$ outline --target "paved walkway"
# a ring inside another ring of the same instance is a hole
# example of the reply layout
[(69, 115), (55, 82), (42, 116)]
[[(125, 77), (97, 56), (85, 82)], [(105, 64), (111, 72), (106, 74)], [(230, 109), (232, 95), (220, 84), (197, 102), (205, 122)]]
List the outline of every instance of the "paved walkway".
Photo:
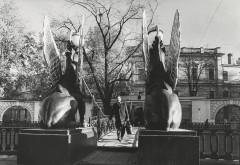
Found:
[(91, 154), (87, 157), (74, 164), (75, 165), (137, 165), (137, 152), (121, 151), (108, 151), (98, 150)]
[(113, 148), (122, 148), (120, 147), (127, 148), (138, 147), (138, 133), (139, 129), (138, 127), (134, 127), (132, 133), (133, 134), (125, 134), (124, 137), (121, 142), (117, 140), (117, 136), (116, 131), (111, 132), (103, 137), (98, 143), (98, 148), (108, 147)]
[(133, 134), (125, 134), (124, 137), (121, 142), (117, 140), (117, 136), (116, 131), (114, 131), (104, 136), (98, 143), (97, 151), (80, 161), (75, 164), (76, 165), (136, 165), (137, 163), (137, 156), (138, 138), (138, 134), (139, 128), (135, 127), (134, 126), (132, 133)]

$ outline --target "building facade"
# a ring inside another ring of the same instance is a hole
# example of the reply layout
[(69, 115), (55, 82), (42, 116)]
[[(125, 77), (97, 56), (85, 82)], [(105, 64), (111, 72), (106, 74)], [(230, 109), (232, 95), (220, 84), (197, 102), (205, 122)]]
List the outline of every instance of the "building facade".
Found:
[(179, 97), (193, 96), (197, 96), (204, 97), (209, 99), (230, 98), (240, 98), (239, 92), (240, 86), (240, 65), (235, 64), (233, 60), (232, 54), (228, 54), (228, 63), (226, 64), (223, 63), (223, 58), (224, 54), (220, 52), (220, 48), (207, 49), (203, 48), (182, 48), (179, 63), (179, 68), (178, 85), (176, 91)]
[[(178, 83), (175, 92), (180, 98), (183, 113), (182, 122), (203, 122), (207, 119), (211, 122), (221, 123), (226, 122), (231, 122), (240, 120), (240, 108), (239, 104), (240, 98), (240, 65), (234, 62), (232, 53), (227, 55), (228, 62), (223, 64), (223, 59), (226, 55), (220, 52), (220, 48), (190, 48), (182, 47), (180, 54), (178, 72)], [(132, 86), (133, 88), (131, 96), (124, 96), (129, 103), (131, 111), (142, 111), (145, 106), (141, 106), (141, 102), (144, 102), (144, 91), (145, 87), (144, 76), (144, 68), (142, 52), (138, 51), (132, 58), (133, 68)], [(141, 99), (138, 99), (140, 95)]]

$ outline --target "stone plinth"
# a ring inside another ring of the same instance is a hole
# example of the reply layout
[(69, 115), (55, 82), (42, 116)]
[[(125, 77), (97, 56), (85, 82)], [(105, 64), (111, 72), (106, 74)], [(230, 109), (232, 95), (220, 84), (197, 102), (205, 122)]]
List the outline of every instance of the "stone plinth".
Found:
[(97, 146), (97, 138), (96, 129), (90, 128), (68, 129), (57, 129), (59, 130), (51, 129), (27, 129), (21, 130), (21, 133), (19, 135), (19, 143), (17, 155), (17, 164), (46, 165), (71, 165), (79, 160), (95, 151)]
[(138, 148), (139, 146), (138, 161), (139, 165), (176, 165), (199, 165), (199, 138), (196, 133), (196, 131), (192, 131), (180, 129), (173, 131), (148, 130), (141, 129), (139, 133), (139, 141)]

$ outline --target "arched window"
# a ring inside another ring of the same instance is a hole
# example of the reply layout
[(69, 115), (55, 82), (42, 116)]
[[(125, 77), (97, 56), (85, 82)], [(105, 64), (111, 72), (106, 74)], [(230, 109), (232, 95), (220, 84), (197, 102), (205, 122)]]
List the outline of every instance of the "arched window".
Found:
[(31, 116), (29, 111), (25, 108), (21, 106), (13, 106), (8, 109), (7, 109), (3, 115), (3, 123), (6, 122), (6, 123), (9, 122), (16, 122), (27, 121), (31, 121)]
[(236, 105), (226, 105), (217, 112), (215, 120), (215, 123), (230, 123), (235, 121), (239, 121), (240, 119), (240, 107)]

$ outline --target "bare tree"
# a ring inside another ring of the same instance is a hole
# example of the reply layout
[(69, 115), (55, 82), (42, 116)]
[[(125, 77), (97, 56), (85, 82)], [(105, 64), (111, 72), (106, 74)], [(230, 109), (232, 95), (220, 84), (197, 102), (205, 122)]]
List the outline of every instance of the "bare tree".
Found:
[[(143, 10), (143, 6), (138, 4), (138, 0), (120, 1), (115, 1), (107, 0), (103, 1), (93, 0), (66, 0), (71, 6), (83, 8), (88, 12), (88, 19), (93, 27), (88, 32), (85, 39), (86, 39), (85, 45), (83, 49), (83, 54), (88, 67), (85, 67), (86, 72), (85, 76), (91, 76), (94, 82), (94, 86), (97, 90), (99, 96), (103, 103), (105, 113), (109, 114), (111, 105), (111, 100), (114, 94), (119, 87), (119, 82), (125, 82), (129, 81), (132, 75), (132, 66), (129, 60), (136, 51), (139, 50), (141, 43), (141, 27), (137, 35), (131, 29), (132, 25), (130, 24), (141, 19), (141, 15)], [(73, 21), (73, 18), (68, 18), (64, 20), (59, 20), (55, 19), (53, 23), (56, 29), (68, 31), (72, 30), (78, 32), (82, 25), (77, 21)], [(157, 1), (154, 1), (152, 3), (148, 2), (147, 7), (151, 9), (149, 11), (153, 17), (158, 5)], [(135, 46), (130, 50), (126, 50), (129, 42), (134, 42)], [(59, 41), (66, 41), (66, 38), (58, 37)], [(150, 23), (151, 24), (153, 18), (152, 16)]]
[[(213, 63), (212, 59), (213, 58), (202, 55), (192, 55), (194, 54), (189, 55), (185, 55), (181, 54), (179, 64), (180, 71), (182, 71), (186, 77), (187, 82), (190, 96), (197, 96), (198, 91), (198, 87), (204, 72), (207, 68), (212, 67)], [(179, 81), (183, 81), (183, 77), (182, 79), (181, 76)]]

